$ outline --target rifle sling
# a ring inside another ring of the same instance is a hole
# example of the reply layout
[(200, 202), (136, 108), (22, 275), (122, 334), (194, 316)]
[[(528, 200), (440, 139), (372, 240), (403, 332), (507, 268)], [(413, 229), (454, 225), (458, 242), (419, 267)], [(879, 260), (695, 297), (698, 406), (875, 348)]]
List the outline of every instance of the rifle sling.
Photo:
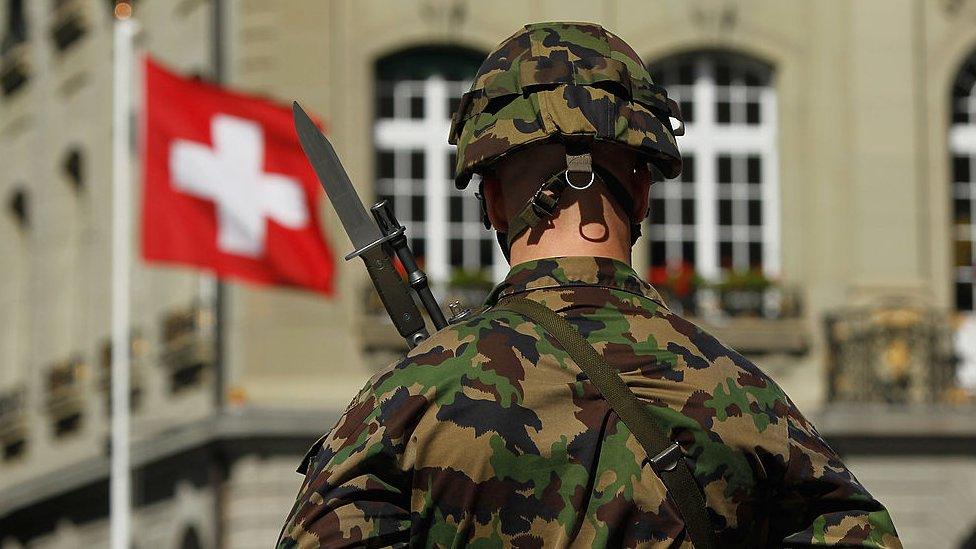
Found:
[(703, 495), (689, 468), (677, 443), (670, 440), (654, 417), (590, 343), (567, 321), (558, 314), (540, 303), (522, 297), (510, 297), (502, 299), (495, 308), (507, 310), (523, 315), (551, 334), (587, 376), (646, 451), (652, 466), (671, 495), (685, 523), (687, 534), (696, 549), (710, 549), (714, 547), (714, 532), (708, 519)]

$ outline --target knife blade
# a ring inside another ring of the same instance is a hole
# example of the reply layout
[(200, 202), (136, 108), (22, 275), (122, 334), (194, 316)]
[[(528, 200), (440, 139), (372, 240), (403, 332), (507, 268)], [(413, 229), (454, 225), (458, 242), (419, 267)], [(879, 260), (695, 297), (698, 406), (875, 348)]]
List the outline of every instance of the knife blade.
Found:
[(353, 254), (362, 258), (373, 283), (399, 334), (404, 337), (411, 348), (428, 336), (424, 320), (406, 286), (393, 265), (389, 246), (379, 242), (385, 237), (376, 222), (366, 211), (334, 148), (298, 103), (293, 102), (293, 115), (297, 134), (303, 150), (356, 250)]

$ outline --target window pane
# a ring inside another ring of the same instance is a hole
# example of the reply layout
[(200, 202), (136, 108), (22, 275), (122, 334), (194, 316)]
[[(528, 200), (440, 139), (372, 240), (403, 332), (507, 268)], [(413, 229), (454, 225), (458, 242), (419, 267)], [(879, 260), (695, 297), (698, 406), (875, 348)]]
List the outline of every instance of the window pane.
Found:
[(729, 86), (731, 83), (731, 72), (729, 66), (726, 64), (719, 64), (715, 70), (715, 84), (719, 86)]
[(718, 158), (718, 183), (728, 183), (732, 182), (732, 161), (730, 156), (726, 155), (720, 155)]
[(965, 125), (976, 124), (976, 53), (965, 62), (965, 63), (958, 73), (952, 87), (952, 123)]
[(953, 159), (953, 182), (968, 182), (972, 181), (971, 176), (971, 157), (964, 155), (956, 155)]
[(761, 268), (763, 263), (762, 252), (762, 243), (752, 242), (749, 245), (749, 264), (751, 268)]
[(659, 241), (652, 241), (650, 246), (651, 254), (651, 265), (658, 267), (666, 266), (666, 247), (665, 242)]
[(425, 177), (425, 154), (421, 151), (413, 151), (410, 155), (410, 170), (411, 178), (417, 180), (423, 180)]
[(760, 116), (760, 107), (758, 103), (754, 102), (747, 102), (746, 105), (746, 123), (752, 125), (757, 125), (761, 123)]
[(716, 103), (717, 122), (720, 124), (727, 124), (731, 122), (731, 104), (727, 101), (720, 101)]
[(695, 203), (694, 199), (681, 199), (681, 223), (684, 225), (694, 225), (695, 221)]
[(418, 261), (422, 261), (426, 254), (426, 249), (425, 240), (420, 238), (411, 238), (411, 249), (416, 257), (417, 257)]
[(411, 197), (411, 208), (412, 210), (411, 215), (413, 220), (422, 220), (426, 219), (425, 198), (423, 195), (415, 195)]
[(727, 269), (731, 269), (733, 266), (733, 246), (731, 242), (725, 241), (721, 241), (719, 244), (719, 263), (722, 268)]
[(972, 216), (972, 201), (968, 199), (956, 199), (953, 201), (954, 205), (954, 222), (961, 224), (967, 224), (973, 221)]
[(377, 177), (385, 179), (391, 179), (395, 177), (395, 154), (391, 151), (378, 151), (377, 158)]
[(449, 196), (449, 218), (451, 222), (462, 222), (464, 219), (464, 197), (460, 196)]
[(962, 311), (970, 311), (974, 309), (973, 302), (973, 284), (964, 282), (956, 282), (956, 309)]
[(463, 265), (463, 240), (452, 238), (450, 241), (449, 249), (450, 253), (450, 264), (454, 266), (459, 266)]
[(394, 101), (391, 90), (386, 85), (381, 85), (377, 91), (377, 117), (383, 119), (394, 118)]
[(718, 224), (721, 225), (728, 226), (732, 225), (732, 201), (727, 199), (719, 199), (718, 218)]
[(748, 200), (748, 224), (751, 226), (762, 226), (762, 204), (760, 200)]
[(479, 244), (480, 254), (480, 261), (482, 265), (487, 266), (493, 264), (493, 254), (496, 243), (494, 241), (487, 239), (482, 239)]
[(665, 223), (665, 201), (662, 199), (652, 198), (650, 202), (650, 219), (652, 223), (662, 224)]
[(751, 155), (747, 159), (747, 181), (750, 183), (761, 183), (761, 161), (759, 156)]
[(684, 122), (687, 123), (692, 123), (694, 120), (694, 114), (695, 112), (694, 105), (691, 101), (687, 100), (683, 100), (679, 102), (682, 117)]
[(969, 267), (973, 265), (973, 243), (968, 240), (957, 240), (955, 244), (955, 265), (959, 267)]
[(448, 159), (447, 160), (448, 164), (447, 171), (451, 180), (454, 180), (456, 176), (456, 169), (457, 155), (456, 150), (452, 150), (448, 155)]
[(682, 258), (685, 263), (693, 266), (695, 263), (696, 243), (692, 241), (687, 241), (682, 243)]
[(420, 119), (424, 118), (424, 98), (421, 96), (412, 96), (410, 99), (410, 119)]
[(693, 154), (684, 154), (683, 157), (682, 168), (682, 172), (680, 176), (680, 180), (686, 182), (693, 182), (696, 180), (695, 173), (695, 158)]

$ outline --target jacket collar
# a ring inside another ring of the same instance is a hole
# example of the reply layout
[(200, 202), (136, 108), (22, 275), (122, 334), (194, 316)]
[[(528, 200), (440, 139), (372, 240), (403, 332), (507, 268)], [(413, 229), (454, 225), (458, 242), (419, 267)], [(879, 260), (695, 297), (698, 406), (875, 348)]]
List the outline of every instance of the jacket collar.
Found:
[(619, 260), (602, 257), (555, 257), (524, 262), (513, 266), (503, 282), (494, 288), (486, 300), (487, 305), (492, 306), (501, 298), (518, 293), (533, 290), (585, 286), (601, 287), (625, 291), (662, 303), (661, 298), (657, 291), (638, 276), (632, 267)]

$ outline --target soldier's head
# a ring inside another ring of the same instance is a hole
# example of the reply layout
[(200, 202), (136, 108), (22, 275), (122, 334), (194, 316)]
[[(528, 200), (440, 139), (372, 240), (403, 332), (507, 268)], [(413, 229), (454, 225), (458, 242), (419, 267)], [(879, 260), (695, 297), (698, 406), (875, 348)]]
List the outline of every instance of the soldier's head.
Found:
[[(682, 165), (674, 138), (681, 131), (680, 113), (661, 87), (655, 85), (639, 57), (622, 39), (592, 23), (542, 23), (525, 26), (497, 47), (482, 65), (469, 92), (463, 96), (453, 121), (449, 141), (458, 145), (456, 186), (463, 189), (473, 180), (478, 182), (487, 227), (494, 226), (507, 257), (514, 244), (516, 251), (541, 243), (589, 248), (588, 243), (623, 241), (627, 251), (639, 234), (640, 223), (647, 212), (647, 195), (653, 172), (658, 178), (678, 176)], [(563, 249), (562, 255), (591, 255), (583, 249)]]

